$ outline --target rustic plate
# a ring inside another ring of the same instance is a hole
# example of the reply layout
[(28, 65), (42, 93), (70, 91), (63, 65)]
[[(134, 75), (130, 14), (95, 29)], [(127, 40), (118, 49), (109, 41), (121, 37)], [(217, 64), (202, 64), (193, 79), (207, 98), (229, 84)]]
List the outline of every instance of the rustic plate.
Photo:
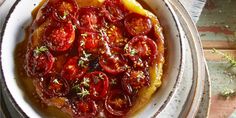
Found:
[[(31, 101), (27, 97), (17, 82), (17, 79), (15, 75), (14, 68), (15, 68), (14, 61), (14, 50), (17, 44), (23, 39), (24, 33), (24, 28), (31, 20), (31, 12), (36, 6), (41, 1), (35, 0), (28, 1), (24, 0), (17, 0), (14, 4), (9, 13), (4, 24), (1, 36), (1, 71), (2, 77), (1, 79), (3, 88), (4, 96), (4, 100), (13, 106), (11, 109), (15, 109), (17, 111), (11, 114), (12, 116), (33, 117), (35, 118), (46, 115), (38, 109), (31, 105)], [(153, 117), (159, 114), (166, 106), (173, 97), (173, 93), (175, 93), (176, 88), (180, 87), (178, 83), (182, 80), (183, 69), (184, 63), (184, 52), (183, 35), (180, 31), (180, 24), (176, 16), (172, 11), (170, 7), (166, 5), (165, 1), (159, 0), (146, 3), (152, 8), (154, 12), (158, 17), (164, 29), (164, 35), (165, 33), (168, 55), (167, 53), (165, 72), (163, 79), (163, 84), (161, 88), (155, 94), (150, 102), (137, 116), (142, 117)], [(10, 110), (11, 113), (15, 110)], [(174, 61), (171, 59), (175, 59)]]

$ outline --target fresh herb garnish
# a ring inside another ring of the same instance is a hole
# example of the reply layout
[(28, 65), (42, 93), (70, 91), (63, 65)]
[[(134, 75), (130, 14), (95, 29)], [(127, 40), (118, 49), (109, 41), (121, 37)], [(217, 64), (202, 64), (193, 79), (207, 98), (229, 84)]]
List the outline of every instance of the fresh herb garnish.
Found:
[(64, 11), (63, 14), (63, 16), (58, 16), (63, 20), (65, 20), (67, 16), (68, 15), (69, 15), (68, 11)]
[(48, 51), (48, 48), (46, 46), (42, 46), (40, 47), (36, 47), (36, 49), (34, 49), (34, 52), (37, 54), (39, 54), (43, 52)]
[(134, 49), (131, 49), (130, 54), (132, 56), (136, 56), (134, 55), (138, 52)]
[(81, 85), (84, 85), (85, 87), (89, 87), (89, 82), (90, 82), (89, 78), (83, 78), (83, 82), (82, 80)]
[(236, 60), (231, 56), (222, 52), (217, 50), (214, 48), (213, 49), (213, 53), (215, 53), (219, 55), (220, 55), (225, 59), (231, 64), (229, 68), (234, 67), (236, 67)]
[(90, 94), (90, 92), (86, 89), (85, 89), (82, 87), (80, 92), (79, 92), (76, 94), (83, 98), (84, 97)]

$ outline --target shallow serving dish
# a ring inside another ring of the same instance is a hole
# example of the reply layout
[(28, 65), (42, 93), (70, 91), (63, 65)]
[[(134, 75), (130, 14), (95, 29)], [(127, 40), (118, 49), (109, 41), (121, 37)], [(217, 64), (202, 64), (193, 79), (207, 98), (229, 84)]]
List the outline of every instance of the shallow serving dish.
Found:
[[(17, 44), (24, 39), (24, 29), (27, 25), (32, 20), (31, 16), (31, 12), (36, 6), (41, 1), (37, 0), (29, 0), (31, 1), (23, 0), (17, 0), (14, 4), (9, 13), (4, 24), (1, 35), (1, 81), (3, 89), (4, 95), (4, 100), (9, 102), (17, 112), (11, 113), (12, 116), (31, 117), (35, 118), (46, 115), (32, 105), (31, 101), (27, 97), (21, 86), (19, 86), (18, 81), (21, 81), (15, 75), (14, 54), (15, 48)], [(157, 116), (164, 110), (171, 100), (176, 90), (180, 85), (179, 83), (183, 80), (182, 77), (184, 69), (185, 55), (185, 43), (183, 43), (184, 35), (181, 31), (181, 26), (176, 15), (170, 5), (166, 4), (166, 2), (162, 0), (157, 0), (153, 1), (147, 0), (143, 0), (152, 10), (157, 17), (158, 17), (163, 28), (165, 38), (166, 48), (166, 52), (165, 56), (166, 60), (164, 70), (163, 81), (162, 85), (153, 96), (152, 100), (150, 102), (142, 111), (137, 114), (138, 117), (153, 117)], [(189, 84), (184, 86), (190, 86)]]

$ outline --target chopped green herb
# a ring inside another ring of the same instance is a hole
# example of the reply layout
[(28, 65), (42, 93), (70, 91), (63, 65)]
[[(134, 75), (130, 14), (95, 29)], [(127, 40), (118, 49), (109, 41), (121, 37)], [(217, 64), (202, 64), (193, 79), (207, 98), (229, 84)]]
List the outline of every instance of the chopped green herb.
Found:
[(236, 60), (231, 56), (222, 52), (217, 50), (214, 48), (213, 49), (213, 53), (219, 54), (220, 55), (224, 58), (231, 64), (230, 67), (236, 67)]
[(55, 80), (54, 78), (53, 83), (59, 84), (59, 82), (56, 78)]
[(83, 40), (80, 41), (80, 46), (85, 46), (85, 41)]
[(81, 91), (80, 84), (73, 86), (72, 89), (73, 90), (77, 93)]
[(97, 75), (99, 76), (99, 78), (103, 80), (104, 79), (102, 74)]
[(132, 56), (133, 56), (138, 52), (134, 49), (131, 49), (130, 54)]
[(81, 58), (78, 62), (78, 66), (83, 67), (81, 68), (86, 68), (87, 66), (84, 61), (85, 60), (81, 60)]
[(58, 16), (63, 20), (65, 20), (67, 16), (68, 15), (69, 15), (68, 11), (64, 11), (63, 16)]
[(80, 35), (83, 37), (87, 37), (89, 35), (85, 33), (84, 33)]
[(115, 79), (111, 79), (110, 84), (112, 85), (116, 85), (117, 83)]
[(76, 25), (73, 25), (73, 29), (75, 30), (77, 28)]
[(83, 82), (82, 80), (81, 85), (84, 85), (85, 87), (89, 87), (89, 82), (90, 82), (89, 78), (83, 78)]
[(86, 89), (85, 89), (82, 87), (80, 92), (76, 94), (83, 98), (84, 97), (90, 94), (90, 92)]
[(124, 50), (128, 50), (128, 45), (126, 44), (124, 48)]
[(37, 55), (38, 54), (49, 50), (48, 49), (46, 46), (42, 46), (40, 47), (36, 47), (36, 49), (34, 49), (34, 51)]

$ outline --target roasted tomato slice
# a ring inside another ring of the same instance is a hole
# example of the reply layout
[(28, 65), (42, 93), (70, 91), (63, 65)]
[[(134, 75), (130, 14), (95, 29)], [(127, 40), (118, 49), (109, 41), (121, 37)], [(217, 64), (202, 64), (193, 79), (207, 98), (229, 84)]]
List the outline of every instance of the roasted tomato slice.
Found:
[(80, 59), (82, 58), (77, 57), (73, 57), (69, 59), (68, 60), (64, 66), (61, 72), (62, 77), (70, 81), (75, 81), (76, 79), (80, 79), (86, 72), (88, 69), (88, 61), (84, 60)]
[(56, 0), (56, 2), (54, 1), (50, 1), (49, 4), (50, 5), (53, 7), (54, 7), (53, 12), (52, 14), (54, 19), (58, 21), (65, 22), (77, 16), (78, 6), (76, 2), (74, 1), (76, 0), (60, 0), (58, 1)]
[(97, 105), (98, 104), (94, 103), (96, 102), (90, 99), (85, 99), (81, 100), (78, 100), (74, 102), (74, 116), (72, 117), (79, 118), (91, 118), (96, 116), (98, 110)]
[(117, 49), (119, 48), (115, 48), (111, 51), (111, 55), (105, 55), (107, 54), (102, 55), (99, 59), (99, 63), (100, 65), (106, 72), (114, 75), (119, 74), (126, 71), (128, 68), (128, 64), (127, 64), (128, 62), (122, 54), (121, 50)]
[(132, 105), (130, 98), (130, 97), (121, 90), (119, 89), (115, 90), (114, 90), (110, 92), (109, 92), (105, 100), (105, 107), (108, 112), (113, 115), (117, 116), (121, 116), (125, 115)]
[(102, 11), (109, 21), (113, 22), (113, 23), (123, 19), (124, 18), (127, 11), (126, 11), (124, 6), (120, 3), (120, 0), (106, 0), (103, 5), (102, 7)]
[(38, 47), (33, 50), (29, 50), (26, 55), (26, 64), (25, 68), (28, 75), (33, 76), (42, 76), (46, 74), (52, 69), (54, 61), (54, 57), (53, 56), (49, 51), (46, 46), (40, 46), (42, 47)]
[(108, 38), (107, 43), (108, 41), (109, 46), (114, 47), (119, 47), (123, 48), (126, 43), (128, 42), (128, 38), (125, 37), (123, 32), (122, 29), (115, 25), (111, 24), (111, 26), (110, 24), (106, 30), (106, 33)]
[(71, 22), (69, 21), (65, 23), (63, 23), (55, 22), (48, 26), (46, 30), (43, 38), (46, 45), (50, 50), (55, 51), (65, 51), (69, 49), (74, 41), (75, 37), (75, 31)]
[(64, 96), (68, 94), (69, 92), (70, 87), (69, 86), (68, 82), (58, 74), (49, 74), (45, 75), (46, 76), (40, 78), (40, 84), (42, 87), (44, 95), (45, 94), (50, 97), (60, 96)]
[(148, 33), (152, 28), (153, 25), (152, 24), (151, 19), (145, 16), (140, 15), (135, 13), (130, 13), (132, 14), (127, 15), (124, 21), (124, 24), (126, 29), (131, 35), (135, 36), (140, 35), (144, 35)]
[(85, 51), (89, 53), (94, 54), (94, 56), (107, 52), (109, 49), (109, 47), (106, 42), (107, 38), (107, 36), (105, 35), (101, 35), (101, 33), (97, 32), (95, 32), (87, 30), (81, 30), (80, 32), (78, 48), (78, 51), (81, 55), (83, 50), (84, 51)]
[(104, 25), (105, 21), (103, 17), (102, 18), (100, 14), (99, 16), (99, 9), (94, 7), (82, 7), (81, 9), (80, 7), (79, 14), (79, 18), (78, 18), (80, 22), (80, 26), (83, 28), (87, 28), (93, 30), (95, 30), (102, 27)]
[(85, 75), (83, 79), (82, 84), (86, 86), (86, 83), (89, 88), (89, 90), (91, 98), (96, 99), (103, 99), (103, 97), (105, 97), (107, 93), (109, 85), (109, 81), (107, 75), (104, 73), (99, 71), (96, 71), (89, 73)]
[(137, 90), (143, 87), (144, 86), (148, 86), (150, 84), (150, 80), (149, 76), (148, 71), (144, 70), (130, 70), (130, 71), (125, 73), (122, 79), (121, 83), (122, 87), (124, 90), (125, 91), (129, 94), (132, 94), (133, 92), (133, 90)]
[(142, 64), (140, 65), (140, 61), (150, 60), (149, 61), (149, 63), (152, 63), (153, 61), (157, 56), (157, 46), (155, 42), (151, 39), (146, 36), (137, 36), (135, 37), (128, 42), (124, 48), (126, 55), (128, 55), (133, 62), (134, 60), (134, 63), (140, 66), (143, 66)]

